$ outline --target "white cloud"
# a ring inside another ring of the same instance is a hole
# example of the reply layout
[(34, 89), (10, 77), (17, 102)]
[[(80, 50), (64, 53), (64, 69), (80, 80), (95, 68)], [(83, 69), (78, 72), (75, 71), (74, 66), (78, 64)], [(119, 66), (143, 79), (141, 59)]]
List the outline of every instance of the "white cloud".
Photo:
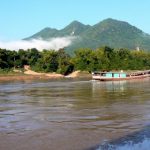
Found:
[(39, 50), (48, 49), (48, 50), (51, 49), (57, 50), (61, 48), (67, 47), (68, 46), (72, 43), (75, 38), (76, 37), (70, 36), (66, 37), (62, 37), (52, 38), (48, 40), (37, 39), (33, 39), (29, 41), (22, 40), (14, 41), (4, 42), (0, 41), (0, 48), (12, 50), (17, 50), (22, 49), (27, 50), (25, 49), (35, 48)]

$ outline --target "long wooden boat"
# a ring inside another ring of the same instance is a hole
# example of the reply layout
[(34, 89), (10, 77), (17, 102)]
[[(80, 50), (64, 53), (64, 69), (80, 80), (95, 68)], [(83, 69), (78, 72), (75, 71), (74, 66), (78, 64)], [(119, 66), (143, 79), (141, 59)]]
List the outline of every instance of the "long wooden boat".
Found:
[(141, 71), (129, 73), (121, 72), (93, 72), (92, 75), (92, 79), (96, 80), (105, 81), (116, 81), (125, 80), (140, 79), (150, 77), (150, 70), (145, 70), (147, 71)]

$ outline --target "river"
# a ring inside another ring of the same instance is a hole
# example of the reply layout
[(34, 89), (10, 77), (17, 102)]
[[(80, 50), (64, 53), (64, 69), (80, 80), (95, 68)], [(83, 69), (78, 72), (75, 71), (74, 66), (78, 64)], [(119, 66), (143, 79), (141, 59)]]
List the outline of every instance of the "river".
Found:
[(65, 80), (35, 81), (13, 82), (6, 82), (0, 83), (0, 150), (34, 150), (32, 149), (41, 150), (77, 150), (96, 149), (101, 150), (105, 149), (128, 150), (133, 149), (148, 150), (147, 147), (150, 147), (149, 137), (150, 131), (149, 127), (150, 123), (150, 79), (130, 81), (103, 82), (88, 80), (79, 80), (67, 79)]

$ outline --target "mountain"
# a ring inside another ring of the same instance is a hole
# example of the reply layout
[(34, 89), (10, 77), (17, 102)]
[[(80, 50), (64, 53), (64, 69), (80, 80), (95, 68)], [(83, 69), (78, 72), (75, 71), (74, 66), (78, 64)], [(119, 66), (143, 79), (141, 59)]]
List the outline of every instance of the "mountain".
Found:
[(60, 29), (59, 36), (68, 36), (69, 35), (80, 36), (80, 34), (81, 34), (85, 31), (90, 27), (89, 25), (85, 25), (77, 21), (74, 21), (71, 23), (63, 29), (61, 31)]
[(51, 28), (45, 28), (39, 32), (31, 36), (32, 37), (25, 38), (25, 40), (33, 39), (37, 38), (41, 38), (45, 40), (52, 38), (58, 37), (71, 36), (79, 36), (79, 35), (90, 27), (89, 25), (85, 25), (77, 21), (74, 21), (71, 23), (63, 29), (61, 30), (59, 30)]
[(105, 46), (106, 45), (115, 48), (123, 48), (136, 49), (134, 48), (138, 47), (141, 49), (150, 50), (150, 35), (145, 33), (141, 30), (133, 26), (126, 22), (108, 18), (92, 26), (88, 25), (85, 25), (77, 21), (74, 21), (64, 28), (65, 29), (59, 30), (50, 28), (46, 28), (26, 39), (27, 40), (34, 38), (41, 38), (45, 40), (51, 38), (57, 37), (72, 36), (77, 36), (76, 41), (71, 44), (67, 49), (70, 50), (87, 47), (95, 49), (101, 46)]
[(48, 38), (57, 36), (57, 34), (58, 30), (56, 29), (51, 28), (47, 27), (48, 28), (45, 28), (37, 33), (28, 38), (26, 38), (23, 40), (36, 39), (40, 38), (44, 39), (48, 39)]

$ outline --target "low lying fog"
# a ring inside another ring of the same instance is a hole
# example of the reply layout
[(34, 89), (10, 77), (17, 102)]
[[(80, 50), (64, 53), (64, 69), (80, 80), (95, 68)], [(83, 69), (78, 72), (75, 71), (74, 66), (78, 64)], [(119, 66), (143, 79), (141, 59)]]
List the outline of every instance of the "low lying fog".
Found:
[(0, 48), (4, 49), (13, 50), (17, 50), (22, 49), (26, 50), (31, 48), (35, 48), (39, 50), (47, 49), (48, 50), (52, 49), (57, 50), (61, 48), (67, 47), (68, 46), (72, 43), (75, 38), (76, 37), (70, 36), (66, 37), (62, 37), (52, 38), (48, 40), (37, 39), (33, 39), (28, 41), (25, 40), (11, 41), (4, 42), (0, 41)]

